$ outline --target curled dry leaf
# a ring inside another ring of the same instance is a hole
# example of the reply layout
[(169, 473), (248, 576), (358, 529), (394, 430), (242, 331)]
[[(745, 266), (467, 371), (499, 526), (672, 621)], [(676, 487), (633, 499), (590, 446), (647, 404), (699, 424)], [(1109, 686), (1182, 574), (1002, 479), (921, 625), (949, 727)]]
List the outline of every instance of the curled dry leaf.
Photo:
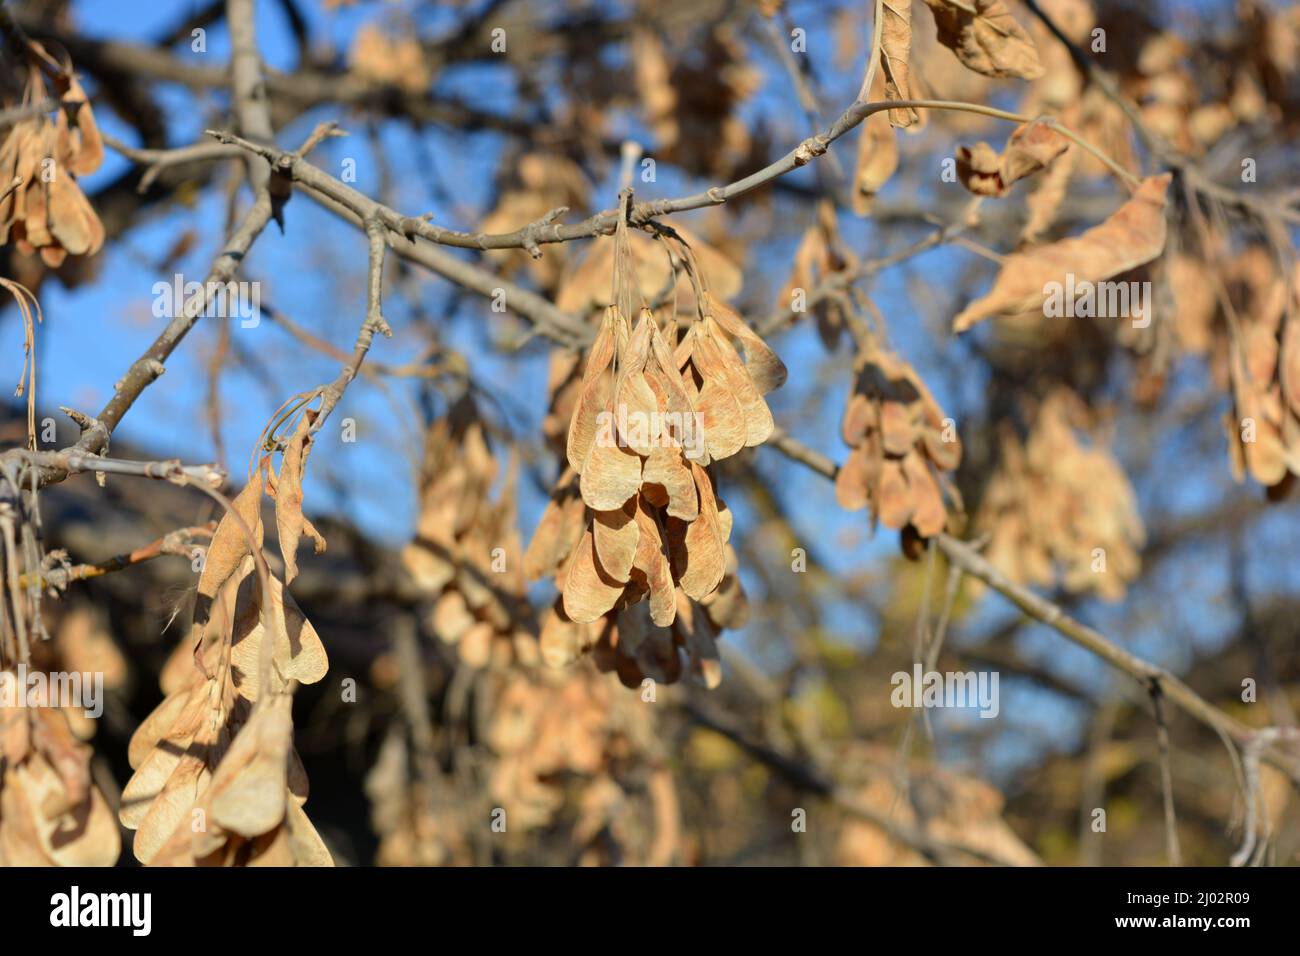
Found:
[(1058, 283), (1061, 288), (1072, 287), (1085, 281), (1095, 283), (1129, 271), (1156, 258), (1164, 249), (1166, 234), (1165, 203), (1170, 173), (1145, 179), (1132, 197), (1104, 222), (1077, 236), (1020, 251), (1007, 256), (991, 290), (967, 306), (954, 320), (953, 330), (960, 333), (989, 316), (1024, 312), (1041, 306), (1051, 283)]
[(960, 146), (956, 152), (958, 180), (973, 194), (1002, 197), (1015, 182), (1050, 166), (1070, 145), (1069, 140), (1050, 123), (1041, 120), (1019, 126), (1011, 135), (1003, 153), (999, 155), (988, 143), (981, 142), (972, 147)]
[[(884, 0), (882, 7), (881, 63), (886, 77), (885, 96), (891, 100), (913, 100), (909, 79), (912, 36), (911, 13), (912, 0)], [(895, 127), (906, 128), (917, 121), (917, 113), (913, 107), (891, 109), (888, 113), (890, 124)]]
[(1004, 0), (925, 0), (934, 17), (940, 43), (949, 48), (966, 67), (978, 73), (993, 77), (1015, 77), (1032, 80), (1042, 75), (1043, 69), (1033, 40), (1011, 15)]

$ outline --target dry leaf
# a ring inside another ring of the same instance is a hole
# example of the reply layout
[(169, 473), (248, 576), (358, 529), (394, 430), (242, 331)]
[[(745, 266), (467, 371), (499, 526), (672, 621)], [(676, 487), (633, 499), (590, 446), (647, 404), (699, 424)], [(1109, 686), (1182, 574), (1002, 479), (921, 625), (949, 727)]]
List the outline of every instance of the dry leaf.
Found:
[[(913, 100), (909, 81), (910, 57), (912, 38), (911, 13), (911, 0), (884, 0), (882, 5), (881, 64), (886, 75), (885, 97), (892, 100)], [(917, 120), (915, 108), (908, 107), (889, 110), (889, 121), (892, 126), (902, 128), (910, 126)]]
[(1166, 233), (1165, 199), (1171, 175), (1163, 174), (1144, 180), (1132, 197), (1107, 220), (1078, 236), (1014, 253), (1007, 257), (990, 291), (967, 306), (954, 320), (953, 329), (958, 333), (991, 316), (1023, 312), (1040, 307), (1046, 296), (1048, 283), (1059, 283), (1064, 289), (1071, 274), (1077, 282), (1099, 282), (1128, 271), (1154, 259), (1163, 251)]
[(1016, 77), (1033, 80), (1042, 75), (1043, 71), (1033, 40), (1009, 13), (1004, 0), (925, 0), (934, 17), (940, 42), (952, 50), (963, 64), (975, 72), (994, 77)]
[(1047, 167), (1071, 146), (1069, 140), (1050, 123), (1041, 120), (1019, 126), (1011, 135), (1003, 153), (999, 155), (986, 143), (981, 142), (972, 147), (959, 147), (956, 154), (958, 180), (973, 194), (988, 196), (1003, 196), (1015, 182)]

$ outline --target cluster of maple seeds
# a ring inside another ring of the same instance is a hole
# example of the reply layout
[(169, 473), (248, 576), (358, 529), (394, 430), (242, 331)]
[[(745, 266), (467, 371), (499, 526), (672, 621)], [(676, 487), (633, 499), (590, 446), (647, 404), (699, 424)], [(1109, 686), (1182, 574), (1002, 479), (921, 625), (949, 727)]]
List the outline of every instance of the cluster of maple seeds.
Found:
[(929, 538), (943, 531), (949, 522), (943, 492), (956, 499), (956, 489), (943, 472), (953, 472), (960, 464), (961, 446), (953, 421), (947, 417), (909, 363), (894, 354), (869, 346), (857, 358), (854, 384), (842, 422), (843, 439), (853, 449), (836, 476), (836, 494), (840, 506), (852, 511), (868, 507), (873, 524), (878, 520), (887, 527), (904, 532), (904, 541), (911, 537)]
[(624, 230), (616, 236), (615, 303), (607, 307), (580, 381), (573, 390), (565, 452), (567, 463), (525, 557), (525, 573), (535, 578), (554, 573), (560, 598), (541, 624), (541, 654), (551, 664), (561, 664), (595, 648), (597, 660), (632, 687), (646, 676), (671, 683), (683, 672), (678, 647), (685, 647), (693, 670), (711, 687), (720, 678), (715, 641), (719, 628), (737, 625), (746, 611), (729, 542), (733, 517), (716, 492), (710, 464), (766, 441), (774, 426), (764, 395), (784, 382), (786, 371), (779, 359), (737, 314), (700, 287), (695, 291), (696, 317), (679, 342), (675, 314), (662, 326), (650, 309), (641, 309), (634, 326), (626, 317), (634, 275), (623, 270), (631, 255)]
[[(85, 743), (95, 735), (97, 721), (88, 715), (80, 700), (56, 700), (48, 674), (102, 675), (102, 690), (120, 690), (127, 682), (127, 662), (96, 612), (87, 607), (72, 607), (60, 613), (52, 640), (34, 641), (25, 676), (13, 668), (0, 672), (0, 794), (0, 866), (109, 866), (117, 862), (121, 846), (118, 824), (101, 791), (92, 780), (90, 768), (91, 749)], [(40, 675), (40, 682), (32, 682), (33, 675)]]
[[(293, 745), (292, 696), (297, 684), (318, 682), (329, 668), (325, 648), (285, 586), (297, 575), (296, 549), (304, 532), (323, 549), (323, 540), (302, 514), (301, 482), (311, 441), (312, 411), (303, 413), (286, 445), (280, 473), (272, 471), (270, 456), (264, 457), (215, 530), (199, 580), (190, 640), (177, 648), (159, 678), (165, 698), (135, 731), (127, 755), (134, 772), (123, 791), (120, 816), (123, 826), (136, 830), (133, 849), (140, 862), (153, 865), (254, 866), (332, 866), (332, 858), (302, 808), (307, 796), (307, 777)], [(261, 506), (264, 492), (273, 495), (286, 581), (259, 570), (263, 533)]]
[(499, 469), (471, 395), (467, 394), (454, 403), (446, 415), (433, 421), (426, 434), (421, 500), (415, 539), (402, 550), (402, 562), (419, 589), (431, 602), (427, 615), (428, 627), (445, 643), (456, 646), (461, 660), (470, 667), (505, 666), (516, 660), (531, 665), (537, 658), (535, 639), (527, 628), (529, 613), (522, 564), (522, 545), (516, 522), (517, 459), (512, 458), (495, 503), (490, 497)]
[(1057, 583), (1059, 566), (1062, 587), (1073, 593), (1092, 592), (1107, 600), (1120, 600), (1140, 569), (1139, 549), (1145, 540), (1145, 531), (1138, 513), (1134, 491), (1119, 464), (1103, 446), (1081, 444), (1075, 432), (1086, 429), (1089, 411), (1077, 395), (1065, 388), (1057, 388), (1042, 401), (1025, 444), (1007, 427), (1001, 439), (1002, 459), (988, 486), (975, 521), (976, 529), (990, 534), (985, 556), (1012, 581), (1051, 588)]
[(494, 803), (507, 809), (510, 826), (524, 832), (552, 824), (569, 799), (568, 787), (578, 783), (578, 818), (574, 824), (574, 843), (585, 847), (606, 827), (619, 825), (617, 808), (633, 799), (621, 783), (620, 767), (642, 761), (646, 753), (654, 749), (652, 713), (586, 664), (561, 671), (510, 672), (493, 689), (494, 702), (485, 738), (494, 756), (487, 789)]
[[(22, 105), (31, 106), (47, 101), (47, 77), (54, 83), (60, 104), (53, 121), (43, 113), (14, 125), (0, 148), (0, 246), (11, 241), (24, 256), (39, 253), (42, 262), (51, 269), (60, 266), (68, 255), (81, 256), (96, 254), (105, 239), (104, 227), (77, 183), (76, 176), (92, 173), (103, 163), (103, 146), (89, 102), (66, 59), (61, 62), (51, 57), (39, 43), (29, 41), (29, 74)], [(22, 182), (15, 189), (10, 186), (16, 179)]]
[(110, 866), (116, 863), (121, 847), (116, 821), (102, 793), (92, 781), (90, 767), (91, 748), (76, 738), (63, 711), (48, 707), (7, 707), (0, 709), (0, 866)]

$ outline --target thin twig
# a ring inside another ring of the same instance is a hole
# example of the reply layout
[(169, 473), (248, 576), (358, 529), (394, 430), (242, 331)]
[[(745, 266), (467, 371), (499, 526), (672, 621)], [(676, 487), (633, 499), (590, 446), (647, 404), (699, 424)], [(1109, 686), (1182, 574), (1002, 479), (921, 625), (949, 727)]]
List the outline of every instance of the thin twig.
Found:
[(1173, 867), (1181, 867), (1181, 852), (1177, 829), (1177, 822), (1174, 804), (1169, 734), (1163, 706), (1163, 693), (1159, 679), (1152, 678), (1149, 683), (1148, 688), (1152, 703), (1156, 724), (1164, 814), (1166, 849), (1169, 865)]

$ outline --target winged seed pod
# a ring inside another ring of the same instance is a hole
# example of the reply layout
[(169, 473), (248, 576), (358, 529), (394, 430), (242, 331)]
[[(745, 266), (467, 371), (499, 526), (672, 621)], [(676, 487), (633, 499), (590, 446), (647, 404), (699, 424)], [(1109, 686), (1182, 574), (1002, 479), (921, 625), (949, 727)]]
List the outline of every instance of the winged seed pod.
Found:
[(291, 700), (296, 684), (320, 681), (329, 665), (319, 637), (281, 581), (271, 574), (262, 585), (247, 535), (234, 518), (239, 515), (259, 550), (263, 533), (261, 514), (262, 493), (269, 480), (285, 492), (295, 460), (288, 454), (278, 476), (271, 474), (269, 456), (263, 459), (214, 532), (200, 578), (190, 641), (182, 642), (164, 668), (160, 679), (165, 698), (136, 730), (127, 752), (134, 772), (123, 791), (119, 816), (123, 826), (136, 831), (132, 849), (141, 863), (159, 865), (332, 865), (329, 853), (302, 810), (307, 794), (307, 778), (292, 742)]
[(877, 521), (897, 531), (911, 527), (920, 537), (930, 537), (944, 531), (948, 521), (943, 495), (945, 489), (955, 498), (956, 489), (943, 473), (955, 471), (961, 460), (961, 445), (953, 422), (947, 418), (918, 375), (907, 362), (894, 354), (870, 347), (857, 358), (854, 387), (848, 401), (842, 425), (843, 439), (853, 449), (836, 476), (836, 495), (840, 506), (852, 511), (867, 507), (873, 524)]
[(453, 404), (446, 415), (434, 421), (427, 430), (420, 507), (415, 539), (403, 548), (401, 560), (427, 601), (426, 620), (431, 630), (444, 642), (456, 646), (463, 662), (472, 667), (536, 661), (536, 643), (531, 633), (521, 541), (516, 518), (517, 458), (511, 457), (505, 480), (494, 502), (489, 496), (499, 470), (471, 395), (467, 394)]
[[(118, 827), (104, 796), (90, 778), (90, 747), (78, 741), (62, 711), (46, 707), (0, 707), (0, 866), (113, 866), (122, 852)], [(17, 675), (6, 671), (0, 677), (17, 685)]]
[(43, 114), (13, 125), (0, 148), (0, 192), (18, 178), (22, 184), (0, 199), (0, 245), (12, 242), (23, 255), (38, 253), (47, 268), (59, 267), (68, 255), (83, 256), (98, 252), (105, 238), (104, 227), (77, 183), (77, 176), (94, 172), (103, 161), (103, 146), (88, 99), (65, 56), (60, 63), (38, 43), (28, 40), (29, 68), (23, 99), (25, 106), (47, 100), (47, 79), (53, 82), (60, 106), (53, 121)]
[(1001, 443), (1002, 459), (987, 488), (974, 524), (977, 531), (990, 534), (986, 557), (1014, 582), (1050, 588), (1059, 583), (1071, 593), (1093, 592), (1108, 601), (1120, 600), (1140, 569), (1139, 549), (1145, 540), (1145, 532), (1137, 510), (1135, 493), (1118, 463), (1102, 445), (1081, 443), (1075, 433), (1086, 429), (1088, 412), (1080, 398), (1066, 388), (1058, 388), (1042, 402), (1024, 446), (1010, 428), (1004, 429)]

